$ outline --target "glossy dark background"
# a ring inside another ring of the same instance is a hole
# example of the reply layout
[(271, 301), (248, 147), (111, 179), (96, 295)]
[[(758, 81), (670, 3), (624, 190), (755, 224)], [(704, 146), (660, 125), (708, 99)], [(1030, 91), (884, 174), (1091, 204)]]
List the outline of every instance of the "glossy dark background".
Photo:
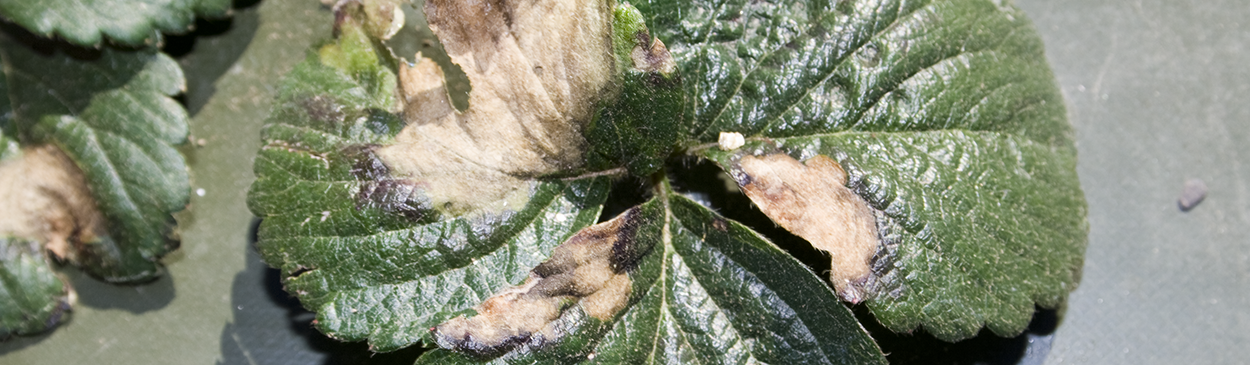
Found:
[[(1063, 311), (1041, 312), (1028, 334), (1012, 340), (987, 336), (954, 346), (926, 339), (924, 335), (879, 338), (901, 363), (1102, 364), (1239, 363), (1250, 353), (1250, 227), (1250, 152), (1250, 25), (1250, 4), (1239, 1), (1022, 0), (1014, 2), (1033, 19), (1046, 45), (1048, 57), (1065, 96), (1078, 137), (1080, 180), (1088, 198), (1091, 230), (1083, 280)], [(201, 21), (194, 35), (168, 38), (166, 51), (176, 55), (188, 74), (188, 91), (182, 99), (193, 114), (192, 137), (204, 146), (183, 148), (192, 167), (194, 190), (191, 211), (179, 215), (184, 247), (166, 259), (170, 274), (154, 284), (134, 287), (112, 287), (69, 271), (80, 298), (71, 322), (50, 334), (0, 343), (0, 364), (210, 364), (410, 363), (413, 352), (370, 357), (363, 344), (341, 344), (324, 338), (307, 325), (312, 317), (281, 293), (276, 275), (250, 249), (253, 221), (245, 205), (246, 189), (253, 178), (250, 162), (259, 146), (258, 132), (280, 76), (305, 57), (310, 45), (329, 36), (332, 15), (315, 0), (241, 1), (231, 20)], [(1186, 178), (1203, 178), (1211, 191), (1205, 201), (1190, 212), (1181, 212), (1175, 204)]]

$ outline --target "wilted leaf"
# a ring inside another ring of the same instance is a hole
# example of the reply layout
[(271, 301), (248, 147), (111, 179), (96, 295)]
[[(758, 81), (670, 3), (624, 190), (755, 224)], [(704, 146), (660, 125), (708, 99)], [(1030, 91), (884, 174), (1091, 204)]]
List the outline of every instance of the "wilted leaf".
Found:
[[(657, 198), (610, 221), (586, 229), (556, 249), (552, 259), (535, 268), (525, 285), (507, 290), (482, 306), (477, 317), (455, 319), (435, 328), (441, 345), (476, 355), (437, 350), (422, 357), (417, 364), (482, 363), (593, 363), (618, 364), (705, 363), (850, 364), (885, 363), (883, 356), (852, 315), (811, 271), (746, 227), (723, 218), (688, 199), (664, 192)], [(524, 316), (524, 312), (550, 314), (539, 318)], [(489, 335), (500, 328), (507, 328), (506, 335)]]
[(13, 335), (25, 335), (37, 333), (54, 327), (64, 319), (69, 308), (68, 287), (52, 270), (49, 262), (44, 256), (42, 247), (37, 242), (0, 236), (0, 340)]
[(26, 237), (47, 243), (51, 252), (80, 266), (89, 273), (110, 282), (135, 282), (153, 279), (161, 273), (160, 257), (177, 246), (171, 213), (183, 209), (188, 201), (189, 183), (185, 160), (173, 146), (187, 140), (187, 113), (171, 96), (185, 88), (181, 71), (173, 60), (152, 50), (125, 52), (106, 49), (93, 59), (79, 60), (60, 53), (42, 54), (22, 45), (5, 40), (0, 50), (13, 118), (6, 129), (15, 135), (25, 151), (21, 160), (38, 159), (24, 164), (8, 163), (2, 166), (29, 172), (14, 184), (29, 186), (29, 190), (0, 192), (6, 207), (17, 211), (0, 222), (3, 231), (31, 233)]
[(95, 45), (101, 43), (103, 35), (116, 42), (133, 46), (147, 44), (151, 45), (160, 40), (161, 33), (184, 33), (194, 26), (195, 16), (224, 17), (231, 6), (231, 0), (166, 0), (162, 1), (142, 0), (41, 0), (35, 1), (11, 0), (0, 2), (0, 15), (24, 27), (32, 32), (49, 38), (58, 36), (78, 45)]
[[(831, 157), (848, 174), (846, 184), (874, 209), (881, 243), (871, 262), (872, 274), (854, 280), (879, 320), (894, 331), (909, 331), (921, 325), (940, 339), (957, 340), (975, 335), (983, 324), (1000, 335), (1017, 335), (1028, 323), (1035, 306), (1056, 307), (1076, 285), (1086, 240), (1085, 205), (1076, 176), (1073, 137), (1038, 38), (1021, 11), (984, 0), (948, 0), (920, 2), (883, 0), (854, 2), (735, 2), (719, 4), (683, 0), (652, 8), (652, 27), (673, 49), (687, 78), (688, 108), (692, 134), (702, 143), (714, 142), (721, 132), (739, 132), (747, 137), (747, 145), (734, 152), (702, 147), (695, 152), (716, 160), (729, 171), (740, 174), (739, 158), (783, 152), (801, 161)], [(834, 253), (835, 280), (840, 267), (863, 267), (860, 262), (840, 262)], [(677, 13), (690, 15), (682, 20), (667, 17)], [(860, 296), (842, 292), (847, 299), (858, 300)]]
[[(327, 45), (290, 73), (279, 90), (278, 105), (264, 128), (265, 145), (256, 161), (257, 178), (248, 201), (253, 212), (263, 218), (257, 247), (267, 262), (282, 269), (286, 288), (317, 314), (317, 327), (330, 336), (345, 340), (368, 340), (375, 351), (390, 351), (411, 345), (427, 336), (429, 327), (457, 315), (499, 289), (523, 279), (528, 270), (546, 258), (552, 248), (579, 229), (594, 223), (608, 189), (606, 178), (543, 181), (510, 177), (508, 199), (483, 199), (469, 209), (448, 209), (446, 203), (430, 199), (428, 176), (399, 174), (376, 152), (396, 142), (407, 123), (396, 105), (396, 79), (389, 53), (376, 47), (352, 18), (340, 23), (339, 41)], [(494, 180), (474, 180), (471, 175), (460, 175), (459, 186), (467, 193), (493, 189)], [(437, 152), (415, 152), (398, 158), (446, 159), (450, 156)]]

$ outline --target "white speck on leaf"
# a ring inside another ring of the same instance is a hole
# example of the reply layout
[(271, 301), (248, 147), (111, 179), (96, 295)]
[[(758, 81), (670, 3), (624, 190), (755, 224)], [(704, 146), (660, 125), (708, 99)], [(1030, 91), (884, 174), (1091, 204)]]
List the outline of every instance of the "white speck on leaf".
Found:
[(720, 132), (718, 142), (720, 149), (727, 151), (730, 151), (739, 148), (745, 144), (745, 140), (742, 134), (734, 132)]

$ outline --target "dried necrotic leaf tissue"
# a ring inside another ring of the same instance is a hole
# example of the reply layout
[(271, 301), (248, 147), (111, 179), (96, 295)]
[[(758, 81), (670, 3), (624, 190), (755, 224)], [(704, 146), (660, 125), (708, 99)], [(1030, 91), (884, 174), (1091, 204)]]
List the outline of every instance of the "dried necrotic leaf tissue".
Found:
[(93, 242), (107, 235), (106, 221), (97, 208), (81, 170), (56, 146), (46, 145), (38, 147), (24, 149), (21, 156), (0, 163), (0, 206), (7, 211), (0, 215), (0, 236), (9, 235), (46, 242), (46, 248), (59, 258), (74, 261), (78, 251), (75, 246)]
[[(613, 15), (610, 2), (589, 0), (468, 2), (443, 0), (429, 0), (424, 7), (432, 30), (440, 39), (452, 61), (461, 67), (472, 85), (468, 109), (459, 113), (449, 100), (442, 70), (430, 59), (420, 59), (412, 66), (400, 66), (400, 94), (403, 98), (403, 115), (409, 126), (398, 135), (395, 143), (376, 152), (398, 177), (420, 180), (436, 206), (456, 205), (463, 211), (506, 199), (521, 188), (522, 180), (580, 167), (586, 146), (581, 130), (590, 120), (600, 97), (613, 91), (614, 63), (611, 40)], [(477, 181), (469, 187), (463, 181)]]
[(575, 303), (586, 315), (608, 323), (627, 306), (631, 289), (630, 271), (634, 269), (638, 257), (636, 235), (639, 224), (639, 208), (634, 208), (609, 221), (585, 228), (553, 250), (551, 258), (533, 269), (525, 283), (504, 290), (475, 307), (477, 316), (454, 318), (432, 329), (436, 342), (443, 348), (483, 355), (505, 352), (521, 344), (538, 346), (558, 340), (561, 334), (554, 322)]
[(846, 173), (836, 161), (820, 154), (807, 160), (805, 164), (783, 153), (777, 153), (759, 157), (748, 155), (741, 157), (732, 173), (745, 194), (769, 217), (780, 226), (807, 240), (816, 248), (829, 254), (832, 262), (830, 278), (840, 296), (846, 301), (859, 302), (868, 294), (864, 287), (872, 275), (871, 264), (880, 244), (875, 217), (867, 202), (846, 187)]

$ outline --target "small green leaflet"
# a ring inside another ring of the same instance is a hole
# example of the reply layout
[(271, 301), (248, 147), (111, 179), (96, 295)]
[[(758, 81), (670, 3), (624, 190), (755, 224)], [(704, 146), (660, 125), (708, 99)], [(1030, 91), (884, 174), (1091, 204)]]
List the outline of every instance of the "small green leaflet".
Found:
[(691, 130), (701, 143), (713, 142), (720, 132), (742, 132), (750, 143), (737, 153), (704, 148), (695, 152), (730, 168), (733, 153), (765, 154), (778, 149), (802, 161), (821, 154), (837, 159), (849, 175), (848, 186), (887, 216), (885, 256), (876, 268), (881, 284), (868, 304), (880, 321), (892, 330), (903, 332), (922, 326), (936, 337), (952, 341), (974, 336), (983, 325), (1003, 336), (1016, 335), (1026, 327), (1036, 304), (1055, 308), (1076, 285), (1086, 241), (1085, 204), (1076, 176), (1073, 134), (1035, 31), (1020, 10), (981, 0), (911, 2), (882, 0), (823, 4), (815, 2), (735, 2), (717, 5), (695, 1), (670, 3), (653, 11), (662, 14), (677, 12), (704, 17), (697, 21), (654, 17), (652, 29), (669, 37), (689, 83)]
[(187, 113), (172, 97), (186, 88), (181, 70), (172, 59), (153, 50), (126, 52), (104, 48), (94, 60), (79, 60), (60, 53), (45, 55), (6, 39), (0, 52), (8, 87), (6, 97), (13, 110), (13, 119), (8, 127), (22, 146), (55, 145), (68, 156), (83, 173), (100, 211), (107, 219), (109, 235), (94, 242), (81, 242), (76, 264), (92, 275), (110, 282), (139, 282), (156, 278), (162, 272), (159, 259), (179, 244), (173, 235), (174, 220), (170, 213), (184, 209), (189, 198), (189, 180), (185, 159), (173, 146), (185, 142), (188, 134)]
[(21, 239), (0, 237), (0, 340), (13, 335), (25, 335), (37, 333), (54, 327), (68, 315), (69, 304), (67, 292), (68, 287), (53, 271), (49, 260), (44, 256), (42, 247), (38, 243)]
[(570, 307), (557, 321), (568, 331), (556, 344), (536, 349), (523, 343), (515, 350), (493, 359), (479, 359), (446, 350), (436, 350), (421, 357), (416, 364), (537, 363), (666, 364), (707, 363), (841, 364), (885, 364), (884, 357), (853, 316), (809, 269), (750, 229), (722, 217), (689, 199), (665, 191), (639, 209), (642, 226), (636, 232), (637, 252), (643, 254), (630, 276), (634, 283), (630, 303), (611, 324), (587, 317), (579, 306)]
[(0, 15), (39, 35), (49, 38), (58, 36), (74, 44), (86, 46), (100, 44), (104, 37), (119, 43), (132, 46), (151, 45), (160, 40), (160, 33), (185, 33), (193, 25), (197, 16), (214, 17), (225, 17), (232, 3), (228, 0), (50, 0), (28, 1), (15, 0), (11, 1), (0, 1)]
[(398, 116), (389, 110), (394, 104), (395, 78), (388, 53), (377, 49), (359, 26), (345, 22), (338, 42), (325, 46), (289, 74), (279, 89), (278, 105), (264, 128), (265, 145), (255, 163), (257, 180), (252, 187), (248, 205), (262, 220), (257, 247), (268, 263), (282, 269), (286, 289), (317, 314), (317, 327), (332, 337), (348, 341), (368, 340), (374, 351), (393, 351), (428, 339), (428, 328), (463, 312), (500, 289), (524, 279), (531, 268), (541, 262), (555, 245), (596, 220), (608, 190), (607, 178), (531, 182), (526, 203), (520, 209), (455, 217), (443, 215), (424, 205), (414, 187), (404, 180), (391, 179), (369, 148), (390, 141), (403, 126)]

